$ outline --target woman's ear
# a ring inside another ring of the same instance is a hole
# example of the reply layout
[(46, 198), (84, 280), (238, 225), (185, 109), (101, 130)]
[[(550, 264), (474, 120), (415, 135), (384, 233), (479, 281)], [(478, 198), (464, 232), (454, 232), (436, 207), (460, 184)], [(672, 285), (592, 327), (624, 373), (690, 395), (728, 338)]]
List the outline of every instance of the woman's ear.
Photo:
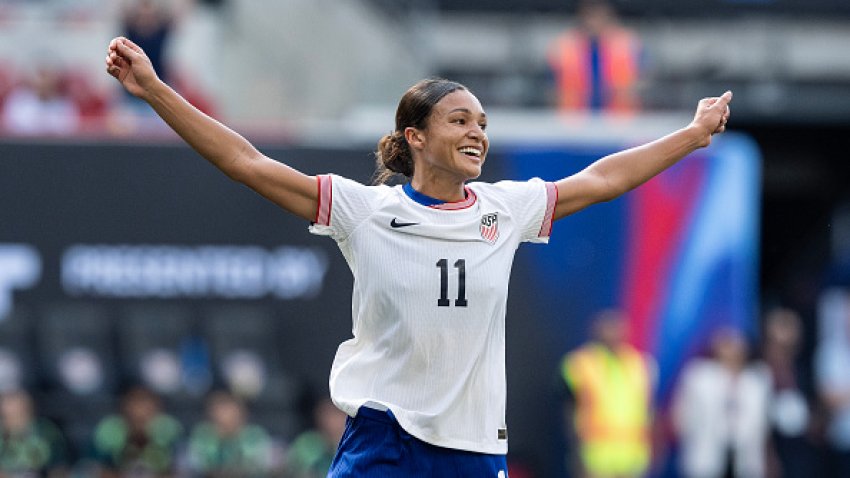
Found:
[(424, 148), (424, 142), (425, 144), (424, 136), (421, 131), (414, 127), (407, 127), (404, 131), (404, 136), (410, 147), (412, 149), (420, 150)]

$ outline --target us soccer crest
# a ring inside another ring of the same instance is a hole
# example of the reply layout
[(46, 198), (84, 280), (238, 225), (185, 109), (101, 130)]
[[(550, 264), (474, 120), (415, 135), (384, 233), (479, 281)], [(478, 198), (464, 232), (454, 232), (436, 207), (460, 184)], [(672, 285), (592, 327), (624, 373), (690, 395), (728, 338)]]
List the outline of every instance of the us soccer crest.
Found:
[(481, 237), (490, 244), (494, 244), (499, 237), (498, 220), (498, 212), (489, 213), (482, 216), (480, 224), (480, 229)]

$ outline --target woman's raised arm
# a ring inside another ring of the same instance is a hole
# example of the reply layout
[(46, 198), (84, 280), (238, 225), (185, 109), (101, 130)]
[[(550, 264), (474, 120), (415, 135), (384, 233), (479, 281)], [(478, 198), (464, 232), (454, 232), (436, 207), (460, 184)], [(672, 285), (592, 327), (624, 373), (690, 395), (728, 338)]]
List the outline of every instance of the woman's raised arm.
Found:
[(318, 192), (315, 179), (262, 154), (246, 139), (226, 126), (200, 111), (158, 78), (148, 58), (141, 48), (124, 37), (117, 37), (110, 42), (106, 59), (106, 71), (117, 79), (128, 92), (147, 102), (160, 117), (187, 143), (203, 157), (231, 178), (246, 185), (258, 193), (291, 213), (308, 220), (314, 220), (317, 210)]
[(724, 132), (730, 113), (728, 105), (732, 98), (732, 93), (728, 91), (719, 97), (707, 98), (700, 101), (693, 121), (686, 127), (646, 144), (608, 155), (594, 162), (580, 172), (556, 182), (558, 190), (558, 200), (555, 210), (555, 219), (561, 218), (597, 203), (612, 200), (642, 184), (668, 168), (695, 150), (709, 145), (713, 134)]

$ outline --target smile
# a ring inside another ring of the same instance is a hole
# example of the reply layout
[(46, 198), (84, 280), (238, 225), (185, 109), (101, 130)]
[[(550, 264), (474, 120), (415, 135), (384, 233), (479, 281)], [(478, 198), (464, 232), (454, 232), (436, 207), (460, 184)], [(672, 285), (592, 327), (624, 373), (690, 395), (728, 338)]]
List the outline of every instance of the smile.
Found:
[(459, 149), (459, 152), (468, 156), (470, 156), (476, 158), (480, 158), (482, 153), (483, 152), (479, 149), (474, 147), (464, 147)]

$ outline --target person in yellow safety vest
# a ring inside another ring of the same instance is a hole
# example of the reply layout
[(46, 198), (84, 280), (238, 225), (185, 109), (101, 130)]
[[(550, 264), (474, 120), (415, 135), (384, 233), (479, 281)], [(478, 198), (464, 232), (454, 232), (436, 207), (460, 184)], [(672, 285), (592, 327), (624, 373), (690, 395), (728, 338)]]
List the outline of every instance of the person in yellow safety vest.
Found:
[(580, 471), (572, 476), (587, 478), (634, 478), (644, 476), (650, 466), (651, 450), (652, 392), (656, 381), (657, 369), (655, 360), (625, 342), (625, 322), (623, 313), (618, 310), (603, 310), (594, 319), (592, 340), (564, 357), (561, 367), (561, 375), (567, 386), (566, 416), (568, 421), (567, 434), (574, 439), (574, 464)]
[(643, 49), (639, 37), (631, 30), (620, 24), (613, 8), (606, 0), (581, 0), (577, 13), (577, 26), (558, 36), (552, 43), (548, 52), (548, 61), (555, 83), (554, 93), (560, 110), (571, 110), (610, 111), (620, 113), (632, 113), (640, 108), (638, 85), (641, 76)]

